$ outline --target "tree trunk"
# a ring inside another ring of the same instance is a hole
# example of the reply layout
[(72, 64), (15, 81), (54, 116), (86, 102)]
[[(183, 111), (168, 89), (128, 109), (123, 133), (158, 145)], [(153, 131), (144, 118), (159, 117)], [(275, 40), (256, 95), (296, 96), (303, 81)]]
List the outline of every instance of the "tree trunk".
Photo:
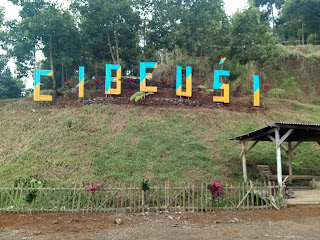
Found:
[(173, 51), (174, 55), (174, 77), (173, 80), (176, 76), (176, 61), (177, 59), (175, 47)]
[(168, 55), (166, 47), (165, 50), (165, 55), (166, 63), (167, 65), (169, 60), (168, 59)]
[(272, 31), (274, 35), (274, 25), (275, 27), (274, 22), (274, 14), (273, 5), (271, 5), (272, 17)]
[[(36, 45), (34, 45), (33, 54), (33, 63), (34, 71), (36, 68)], [(34, 78), (34, 73), (35, 71), (33, 73), (33, 80)]]
[(64, 68), (62, 64), (62, 66), (61, 73), (62, 71), (61, 76), (61, 85), (63, 86), (65, 81), (64, 78)]
[(302, 19), (302, 45), (304, 45), (304, 23)]
[(116, 30), (116, 50), (117, 64), (120, 65), (119, 54), (118, 39), (118, 33)]
[(250, 72), (250, 69), (251, 65), (249, 60), (248, 62), (247, 77), (247, 90), (249, 93), (250, 89), (250, 74), (251, 76)]
[(98, 63), (95, 59), (94, 65), (95, 77), (97, 80), (98, 76)]
[(53, 55), (52, 40), (52, 36), (50, 35), (49, 43), (49, 47), (50, 61), (51, 68), (52, 74), (53, 90), (53, 100), (54, 102), (57, 98), (57, 90), (56, 81), (54, 73)]
[(203, 85), (204, 83), (202, 81), (202, 48), (201, 46), (200, 53), (199, 68), (199, 83), (200, 81)]
[(161, 49), (160, 52), (160, 63), (163, 64), (164, 53), (164, 49)]
[(113, 52), (111, 43), (110, 38), (109, 32), (107, 30), (107, 35), (108, 43), (110, 51), (112, 58), (114, 64), (116, 64), (116, 60), (115, 60)]

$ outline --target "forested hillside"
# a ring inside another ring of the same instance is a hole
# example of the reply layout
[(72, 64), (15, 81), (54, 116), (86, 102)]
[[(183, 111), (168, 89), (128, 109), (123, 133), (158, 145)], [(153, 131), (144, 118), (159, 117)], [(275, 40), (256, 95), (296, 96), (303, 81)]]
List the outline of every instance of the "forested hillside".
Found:
[[(247, 8), (230, 16), (225, 13), (223, 0), (71, 0), (63, 7), (51, 0), (9, 0), (20, 8), (19, 19), (11, 21), (4, 20), (4, 9), (0, 9), (0, 183), (12, 183), (16, 181), (35, 178), (52, 183), (87, 183), (101, 180), (106, 183), (139, 182), (144, 178), (159, 181), (169, 180), (176, 182), (220, 180), (226, 182), (234, 182), (242, 178), (239, 144), (228, 139), (259, 128), (270, 122), (292, 122), (319, 123), (320, 115), (320, 0), (261, 0), (249, 1)], [(91, 98), (99, 90), (103, 90), (106, 64), (122, 65), (122, 82), (130, 94), (138, 90), (133, 88), (139, 81), (139, 62), (158, 62), (158, 68), (154, 70), (152, 83), (159, 84), (168, 92), (175, 92), (176, 80), (176, 66), (192, 66), (193, 86), (198, 96), (212, 100), (212, 86), (215, 69), (230, 70), (231, 76), (222, 80), (230, 84), (230, 104), (213, 104), (206, 107), (156, 106), (141, 107), (130, 103), (123, 105), (84, 106), (71, 92), (76, 89), (79, 79), (79, 66), (85, 66), (85, 99)], [(304, 143), (299, 146), (294, 157), (294, 173), (319, 175), (319, 145)], [(249, 179), (258, 179), (256, 164), (269, 164), (274, 172), (276, 166), (273, 143), (259, 143), (248, 156)], [(31, 97), (33, 89), (25, 90), (22, 78), (33, 74), (34, 69), (53, 69), (53, 76), (41, 78), (41, 93), (54, 95), (52, 103), (33, 102)], [(260, 75), (261, 95), (261, 107), (253, 109), (253, 75)], [(8, 67), (8, 59), (14, 59), (16, 66), (15, 75)], [(35, 56), (38, 51), (42, 51), (45, 59), (37, 62)], [(284, 154), (284, 174), (288, 171)], [(225, 63), (220, 65), (220, 59), (227, 57)]]
[[(129, 74), (139, 77), (139, 62), (158, 62), (161, 66), (155, 75), (158, 82), (165, 78), (174, 85), (175, 79), (175, 67), (179, 64), (183, 66), (189, 65), (193, 66), (194, 84), (200, 83), (212, 88), (213, 69), (221, 69), (218, 65), (220, 59), (227, 56), (227, 60), (223, 68), (231, 71), (230, 80), (235, 88), (241, 86), (242, 92), (251, 92), (253, 74), (259, 74), (263, 85), (267, 85), (265, 93), (271, 89), (270, 95), (305, 100), (308, 95), (311, 102), (318, 102), (319, 88), (319, 50), (317, 46), (320, 42), (320, 2), (316, 0), (274, 0), (270, 1), (262, 0), (248, 1), (248, 8), (227, 17), (222, 0), (209, 1), (205, 0), (133, 0), (73, 0), (62, 7), (56, 1), (44, 0), (9, 0), (20, 8), (20, 19), (6, 22), (3, 16), (3, 9), (0, 9), (0, 43), (2, 48), (0, 66), (0, 98), (10, 98), (25, 95), (21, 78), (31, 74), (34, 68), (55, 70), (52, 78), (43, 78), (41, 89), (52, 89), (55, 97), (57, 89), (70, 82), (72, 86), (77, 85), (78, 66), (85, 66), (86, 82), (94, 77), (104, 77), (106, 63), (121, 64), (124, 75)], [(14, 58), (16, 63), (16, 78), (12, 76), (6, 64), (8, 58)], [(41, 50), (46, 60), (35, 62), (35, 53)]]

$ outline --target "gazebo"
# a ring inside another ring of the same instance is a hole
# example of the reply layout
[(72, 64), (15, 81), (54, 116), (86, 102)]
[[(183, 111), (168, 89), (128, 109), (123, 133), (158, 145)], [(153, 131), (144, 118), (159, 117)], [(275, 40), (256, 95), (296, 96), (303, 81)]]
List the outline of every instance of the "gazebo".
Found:
[[(231, 140), (236, 140), (240, 141), (242, 147), (242, 151), (240, 155), (240, 159), (242, 156), (243, 170), (243, 177), (245, 182), (247, 182), (247, 174), (246, 155), (261, 141), (266, 141), (275, 143), (276, 147), (277, 171), (277, 177), (278, 183), (282, 185), (282, 174), (281, 151), (281, 147), (288, 154), (289, 166), (289, 176), (293, 176), (292, 167), (292, 152), (303, 142), (317, 142), (320, 146), (320, 125), (313, 124), (293, 123), (285, 123), (280, 122), (269, 124), (265, 127), (249, 133), (230, 139)], [(288, 150), (283, 145), (284, 141), (288, 143)], [(248, 149), (248, 142), (254, 142)]]

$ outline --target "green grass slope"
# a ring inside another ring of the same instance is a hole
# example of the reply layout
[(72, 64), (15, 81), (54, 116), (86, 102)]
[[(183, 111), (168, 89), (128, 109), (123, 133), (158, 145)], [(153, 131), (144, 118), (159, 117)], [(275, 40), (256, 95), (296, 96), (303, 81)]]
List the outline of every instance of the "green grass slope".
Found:
[[(158, 183), (167, 180), (178, 182), (221, 180), (225, 182), (232, 182), (242, 179), (242, 164), (239, 158), (240, 148), (239, 143), (228, 139), (265, 126), (270, 121), (320, 123), (320, 106), (302, 104), (295, 101), (272, 99), (262, 99), (266, 108), (257, 110), (237, 103), (249, 103), (252, 98), (237, 98), (232, 100), (230, 106), (213, 109), (205, 108), (156, 108), (127, 105), (85, 106), (53, 106), (49, 104), (38, 104), (29, 99), (7, 100), (0, 102), (0, 184), (10, 183), (20, 178), (34, 176), (52, 183), (84, 183), (102, 181), (112, 184), (116, 182), (140, 182), (144, 177)], [(302, 143), (293, 157), (295, 173), (320, 174), (320, 145), (312, 143)], [(257, 178), (256, 164), (269, 164), (274, 171), (276, 167), (275, 145), (271, 143), (259, 143), (248, 155), (249, 178)], [(283, 162), (284, 174), (288, 171), (286, 154), (283, 153)]]

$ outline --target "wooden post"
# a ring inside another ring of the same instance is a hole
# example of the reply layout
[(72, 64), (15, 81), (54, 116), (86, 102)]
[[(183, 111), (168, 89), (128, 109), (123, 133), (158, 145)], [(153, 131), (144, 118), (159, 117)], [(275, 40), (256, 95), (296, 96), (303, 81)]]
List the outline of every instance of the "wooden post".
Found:
[(247, 173), (246, 158), (246, 144), (245, 142), (241, 142), (242, 148), (242, 156), (243, 170), (243, 174), (244, 182), (247, 182)]
[(293, 175), (292, 164), (292, 146), (291, 142), (288, 142), (288, 152), (289, 168), (289, 176), (292, 176)]
[(276, 147), (277, 163), (277, 176), (278, 184), (281, 185), (282, 185), (282, 173), (281, 156), (280, 135), (278, 127), (275, 131), (276, 143)]

